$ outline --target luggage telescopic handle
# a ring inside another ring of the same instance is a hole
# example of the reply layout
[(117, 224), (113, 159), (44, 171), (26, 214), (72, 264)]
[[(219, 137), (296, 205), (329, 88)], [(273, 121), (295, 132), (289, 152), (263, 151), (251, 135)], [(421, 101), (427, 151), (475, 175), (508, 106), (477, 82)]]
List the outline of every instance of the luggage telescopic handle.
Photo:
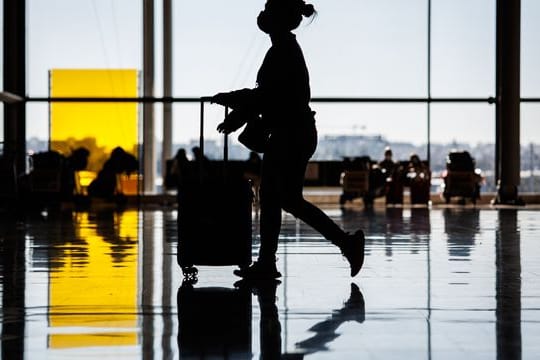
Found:
[[(204, 156), (204, 122), (205, 102), (211, 99), (208, 97), (200, 97), (200, 128), (199, 145), (201, 156), (199, 163), (199, 171), (201, 184), (203, 182), (203, 178), (204, 166), (202, 159)], [(228, 134), (224, 134), (224, 150), (223, 157), (224, 167), (223, 171), (225, 182), (227, 179), (227, 173), (226, 168), (228, 161)], [(225, 118), (229, 112), (229, 108), (225, 106)]]
[(200, 126), (199, 147), (201, 156), (199, 159), (199, 180), (201, 185), (203, 184), (204, 180), (204, 166), (203, 162), (204, 152), (204, 109), (205, 99), (201, 97), (200, 104)]
[[(224, 155), (223, 153), (224, 164), (227, 164), (228, 160), (229, 150), (228, 138), (228, 134), (225, 133), (224, 136)], [(224, 114), (224, 118), (226, 118), (229, 113), (229, 107), (225, 107)]]
[[(200, 127), (199, 146), (201, 154), (204, 156), (204, 120), (205, 102), (209, 100), (209, 97), (200, 97)], [(224, 151), (223, 156), (224, 162), (228, 162), (228, 135), (224, 133)], [(225, 107), (224, 116), (226, 117), (229, 113), (229, 107)]]
[[(229, 149), (228, 138), (228, 134), (225, 133), (223, 136), (224, 136), (224, 140), (223, 167), (223, 173), (224, 183), (227, 183), (228, 177), (227, 166), (228, 168), (228, 155)], [(224, 114), (224, 118), (226, 118), (229, 112), (229, 108), (225, 106)]]

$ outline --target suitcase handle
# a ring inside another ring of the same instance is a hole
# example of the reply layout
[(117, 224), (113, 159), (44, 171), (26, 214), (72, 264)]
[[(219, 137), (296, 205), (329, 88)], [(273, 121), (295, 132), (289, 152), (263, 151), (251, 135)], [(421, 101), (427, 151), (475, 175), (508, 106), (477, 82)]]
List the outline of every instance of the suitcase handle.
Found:
[[(211, 97), (200, 97), (200, 125), (199, 146), (201, 154), (201, 157), (204, 157), (204, 118), (205, 102), (209, 101)], [(224, 134), (224, 141), (223, 164), (223, 171), (224, 181), (227, 182), (227, 168), (229, 148), (228, 139), (228, 134)], [(204, 167), (203, 161), (199, 161), (199, 175), (201, 184), (203, 183), (203, 179)], [(229, 112), (229, 107), (225, 107), (224, 112), (225, 118)]]

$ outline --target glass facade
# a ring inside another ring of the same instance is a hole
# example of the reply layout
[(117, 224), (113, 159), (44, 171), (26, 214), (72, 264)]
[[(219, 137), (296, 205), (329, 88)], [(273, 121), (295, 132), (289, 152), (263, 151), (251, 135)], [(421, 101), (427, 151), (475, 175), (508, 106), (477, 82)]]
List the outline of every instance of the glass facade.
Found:
[(539, 133), (537, 128), (540, 121), (540, 101), (533, 103), (522, 103), (521, 110), (521, 169), (521, 190), (527, 192), (540, 192), (540, 148)]
[[(540, 2), (533, 0), (521, 0), (522, 6), (522, 24), (521, 53), (521, 97), (540, 97), (540, 48), (538, 45), (540, 42)], [(540, 115), (537, 112), (537, 119)]]
[(443, 97), (466, 98), (470, 97), (485, 98), (495, 95), (495, 0), (478, 0), (474, 1), (460, 0), (451, 1), (445, 0), (432, 0), (432, 15), (431, 19), (432, 31), (431, 96), (436, 97)]
[[(54, 69), (142, 69), (142, 1), (118, 0), (102, 2), (75, 2), (68, 0), (27, 0), (27, 92), (32, 97), (45, 97), (49, 95), (49, 70)], [(29, 106), (27, 110), (27, 139), (42, 138), (48, 133), (49, 113), (47, 107)]]
[(462, 103), (460, 104), (432, 104), (431, 109), (431, 167), (434, 177), (440, 177), (446, 167), (446, 157), (451, 150), (468, 151), (475, 160), (476, 168), (480, 169), (485, 179), (482, 192), (497, 190), (494, 176), (495, 162), (495, 106), (485, 103)]
[(540, 192), (540, 101), (538, 101), (540, 97), (540, 48), (538, 45), (540, 42), (540, 2), (532, 0), (522, 0), (522, 27), (521, 50), (521, 94), (522, 98), (533, 98), (537, 100), (536, 102), (523, 102), (521, 108), (521, 173), (521, 183), (520, 190), (528, 192)]
[[(431, 166), (435, 169), (444, 166), (436, 152), (453, 145), (475, 150), (480, 143), (487, 148), (494, 145), (495, 107), (482, 100), (495, 95), (495, 0), (458, 1), (440, 0), (386, 0), (368, 3), (351, 0), (320, 2), (316, 4), (318, 15), (311, 21), (305, 21), (296, 32), (308, 64), (320, 139), (346, 135), (348, 141), (357, 141), (358, 155), (362, 155), (362, 141), (378, 138), (394, 147), (406, 144), (420, 152), (421, 157), (432, 156)], [(49, 83), (48, 71), (53, 68), (142, 69), (142, 1), (120, 0), (79, 4), (68, 0), (27, 0), (28, 22), (28, 92), (30, 97), (47, 96)], [(257, 29), (256, 18), (262, 6), (249, 0), (238, 0), (234, 7), (217, 0), (207, 0), (197, 2), (173, 1), (173, 96), (195, 98), (233, 89), (254, 86), (257, 71), (270, 44), (269, 39)], [(540, 93), (540, 54), (538, 46), (540, 7), (535, 0), (522, 0), (522, 97), (538, 97)], [(200, 104), (195, 102), (175, 104), (173, 114), (173, 150), (198, 144)], [(29, 145), (48, 140), (49, 106), (30, 102), (27, 108)], [(210, 157), (217, 158), (222, 140), (214, 130), (223, 117), (223, 109), (207, 104), (205, 133)], [(155, 1), (155, 60), (156, 66), (155, 95), (162, 96), (162, 1)], [(527, 143), (539, 143), (538, 106), (524, 104), (522, 128)], [(321, 97), (387, 99), (385, 103), (328, 103), (316, 102)], [(334, 152), (321, 141), (315, 158), (339, 160), (343, 154)], [(161, 106), (156, 106), (156, 131), (158, 160), (162, 137)], [(448, 102), (427, 104), (430, 96), (434, 98), (477, 99), (478, 103)], [(236, 136), (231, 137), (231, 157), (242, 158), (248, 153), (235, 149)], [(402, 99), (417, 99), (416, 103), (403, 102)], [(409, 155), (405, 150), (399, 157), (404, 159)], [(486, 171), (494, 170), (485, 161)], [(476, 158), (485, 156), (478, 151)]]

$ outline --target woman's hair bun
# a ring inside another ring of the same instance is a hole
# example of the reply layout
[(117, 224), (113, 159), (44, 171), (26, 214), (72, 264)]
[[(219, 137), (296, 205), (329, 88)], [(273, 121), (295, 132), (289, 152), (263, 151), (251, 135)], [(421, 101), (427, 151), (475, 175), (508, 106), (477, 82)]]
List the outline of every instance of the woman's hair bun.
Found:
[(313, 5), (311, 4), (305, 4), (305, 2), (302, 8), (302, 15), (306, 17), (310, 17), (315, 13), (315, 9)]

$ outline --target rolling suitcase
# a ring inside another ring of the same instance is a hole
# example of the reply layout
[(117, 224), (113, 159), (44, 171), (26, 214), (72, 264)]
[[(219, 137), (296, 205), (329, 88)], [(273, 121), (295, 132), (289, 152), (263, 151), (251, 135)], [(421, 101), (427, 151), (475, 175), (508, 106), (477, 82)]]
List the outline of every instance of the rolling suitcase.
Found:
[[(193, 176), (187, 176), (181, 183), (178, 190), (178, 263), (182, 269), (185, 278), (197, 279), (197, 271), (194, 265), (224, 266), (229, 265), (237, 265), (241, 268), (251, 265), (252, 247), (252, 207), (253, 195), (250, 183), (245, 179), (241, 171), (234, 172), (228, 169), (228, 152), (227, 137), (225, 137), (224, 154), (223, 163), (204, 160), (204, 156), (198, 163), (192, 164), (193, 168), (188, 171)], [(204, 154), (204, 103), (201, 101), (201, 114), (200, 151)]]

